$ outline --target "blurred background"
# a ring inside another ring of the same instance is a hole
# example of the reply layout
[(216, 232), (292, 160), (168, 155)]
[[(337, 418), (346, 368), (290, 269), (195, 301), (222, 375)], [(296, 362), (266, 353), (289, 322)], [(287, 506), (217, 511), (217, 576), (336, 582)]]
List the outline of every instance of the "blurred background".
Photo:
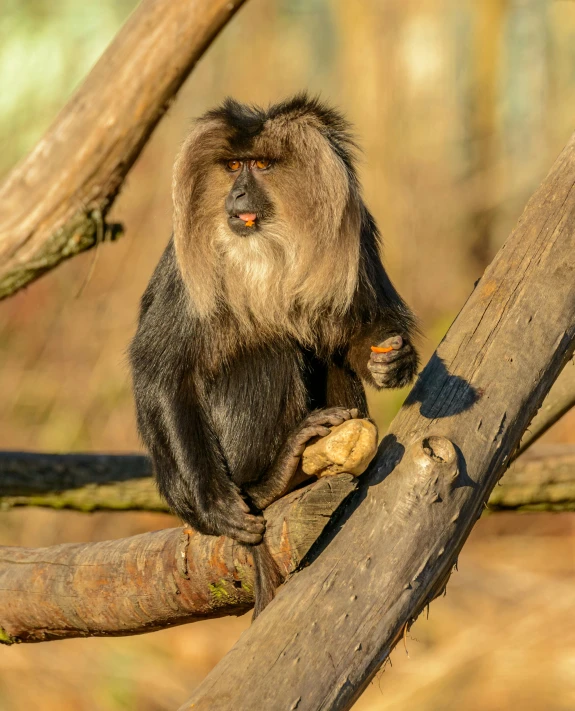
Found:
[[(363, 152), (360, 169), (366, 199), (384, 234), (386, 266), (400, 291), (420, 317), (424, 338), (420, 344), (425, 360), (435, 347), (575, 127), (575, 2), (558, 0), (249, 0), (205, 54), (133, 169), (109, 219), (124, 222), (126, 236), (70, 261), (0, 306), (0, 449), (122, 452), (139, 450), (125, 353), (136, 324), (138, 301), (171, 231), (170, 177), (173, 158), (193, 118), (228, 95), (263, 105), (305, 88), (340, 107), (353, 123)], [(419, 620), (401, 646), (355, 707), (359, 711), (446, 711), (463, 708), (473, 711), (573, 711), (575, 707), (575, 514), (489, 514), (478, 523), (460, 558), (446, 597), (433, 603), (428, 620)], [(0, 711), (39, 709), (67, 711), (167, 711), (177, 708), (249, 624), (249, 616), (205, 622), (135, 638), (74, 640), (0, 649)], [(0, 0), (0, 177), (32, 148), (136, 5), (135, 0)], [(40, 546), (69, 541), (104, 540), (178, 524), (163, 514), (101, 513), (20, 509), (0, 512), (0, 544)], [(372, 397), (373, 413), (383, 429), (401, 404), (405, 392)], [(548, 442), (575, 442), (574, 412), (545, 436)]]

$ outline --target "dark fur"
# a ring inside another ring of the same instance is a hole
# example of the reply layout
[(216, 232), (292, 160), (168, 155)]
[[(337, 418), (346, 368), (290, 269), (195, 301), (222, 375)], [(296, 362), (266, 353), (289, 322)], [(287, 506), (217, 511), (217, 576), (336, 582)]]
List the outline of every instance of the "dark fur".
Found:
[[(254, 143), (268, 120), (305, 117), (320, 132), (344, 169), (359, 218), (359, 257), (355, 293), (345, 313), (334, 311), (310, 315), (312, 337), (301, 343), (291, 332), (270, 333), (256, 328), (246, 337), (233, 310), (220, 300), (218, 307), (207, 315), (196, 312), (187, 284), (188, 275), (177, 259), (173, 239), (169, 244), (142, 299), (138, 330), (130, 349), (139, 431), (153, 458), (159, 489), (175, 514), (203, 534), (235, 536), (229, 525), (238, 512), (238, 495), (257, 494), (258, 485), (276, 475), (290, 441), (300, 432), (310, 412), (330, 407), (357, 408), (360, 417), (368, 415), (362, 380), (376, 387), (368, 367), (371, 347), (398, 333), (404, 338), (403, 356), (390, 365), (387, 387), (399, 387), (411, 381), (417, 368), (417, 356), (411, 344), (415, 319), (392, 285), (380, 260), (378, 231), (359, 194), (347, 125), (338, 113), (302, 96), (263, 111), (228, 100), (201, 120), (222, 122), (227, 128), (227, 152), (250, 156)], [(264, 545), (253, 546), (256, 565), (256, 614), (266, 605), (281, 577)], [(190, 210), (202, 199), (192, 191)], [(286, 304), (286, 309), (297, 309), (297, 304)]]

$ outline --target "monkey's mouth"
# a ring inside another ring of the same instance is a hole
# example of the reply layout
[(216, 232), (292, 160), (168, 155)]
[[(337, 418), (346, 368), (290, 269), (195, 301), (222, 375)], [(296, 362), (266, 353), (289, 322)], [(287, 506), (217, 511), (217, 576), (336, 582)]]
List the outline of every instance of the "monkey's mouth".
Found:
[(256, 230), (258, 223), (258, 213), (248, 212), (231, 215), (228, 219), (228, 222), (233, 231), (243, 236), (247, 235)]

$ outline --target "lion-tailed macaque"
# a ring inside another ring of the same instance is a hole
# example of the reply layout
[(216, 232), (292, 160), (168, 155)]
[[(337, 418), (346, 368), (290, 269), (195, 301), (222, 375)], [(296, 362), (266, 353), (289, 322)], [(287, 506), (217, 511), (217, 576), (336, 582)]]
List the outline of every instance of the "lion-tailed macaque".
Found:
[(199, 119), (183, 144), (175, 164), (173, 182), (173, 235), (143, 296), (138, 329), (130, 349), (139, 431), (152, 457), (159, 490), (175, 513), (188, 525), (205, 534), (228, 536), (252, 548), (255, 567), (255, 617), (272, 598), (281, 576), (263, 541), (265, 527), (262, 510), (288, 490), (306, 443), (349, 418), (368, 416), (363, 383), (376, 388), (399, 388), (413, 380), (419, 361), (413, 345), (414, 317), (389, 280), (380, 259), (378, 228), (363, 202), (354, 164), (354, 147), (345, 118), (319, 101), (300, 95), (264, 110), (229, 99)]

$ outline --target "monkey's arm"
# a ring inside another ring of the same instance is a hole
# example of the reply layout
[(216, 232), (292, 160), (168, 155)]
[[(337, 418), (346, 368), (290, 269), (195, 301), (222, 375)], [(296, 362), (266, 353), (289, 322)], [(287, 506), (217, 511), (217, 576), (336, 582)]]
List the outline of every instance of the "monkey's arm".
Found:
[[(356, 325), (347, 350), (347, 361), (356, 374), (366, 383), (378, 388), (396, 388), (405, 386), (413, 380), (419, 364), (419, 359), (412, 341), (417, 331), (414, 315), (398, 293), (388, 276), (381, 261), (379, 251), (379, 234), (373, 218), (365, 207), (362, 216), (360, 258), (360, 277), (351, 312)], [(386, 352), (373, 353), (371, 347), (378, 347)]]
[(218, 440), (202, 410), (201, 403), (190, 385), (180, 381), (177, 392), (142, 375), (139, 380), (137, 371), (134, 375), (139, 429), (151, 455), (160, 492), (171, 508), (183, 521), (204, 534), (225, 535), (245, 543), (254, 544), (261, 541), (264, 529), (263, 519), (251, 514), (236, 485), (232, 482)]

